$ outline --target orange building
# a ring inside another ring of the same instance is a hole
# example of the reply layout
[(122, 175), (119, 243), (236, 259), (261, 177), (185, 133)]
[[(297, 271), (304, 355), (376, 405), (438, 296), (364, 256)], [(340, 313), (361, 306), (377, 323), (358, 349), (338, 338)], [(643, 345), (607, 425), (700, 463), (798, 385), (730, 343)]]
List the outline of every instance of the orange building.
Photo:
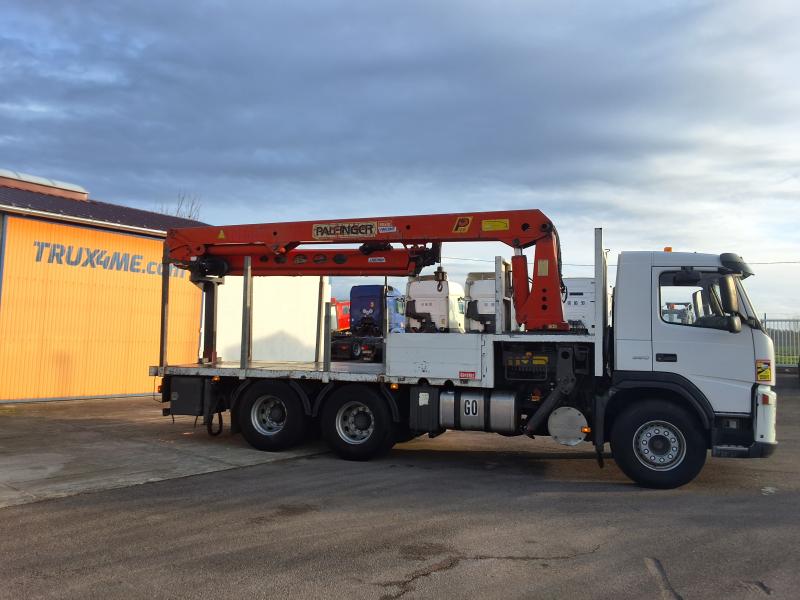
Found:
[[(167, 228), (200, 225), (194, 221), (92, 200), (86, 191), (77, 186), (0, 170), (0, 402), (12, 400), (138, 395), (153, 392), (153, 378), (148, 376), (148, 366), (158, 362), (162, 241)], [(193, 362), (197, 359), (201, 304), (200, 292), (188, 279), (186, 271), (175, 269), (171, 276), (169, 359), (172, 363)]]

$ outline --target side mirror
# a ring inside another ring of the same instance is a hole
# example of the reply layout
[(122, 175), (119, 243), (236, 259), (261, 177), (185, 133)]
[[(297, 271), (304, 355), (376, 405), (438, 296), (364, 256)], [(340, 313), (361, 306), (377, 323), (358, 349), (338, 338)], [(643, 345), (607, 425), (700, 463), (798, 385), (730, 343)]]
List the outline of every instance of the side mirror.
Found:
[(724, 313), (736, 315), (735, 314), (739, 313), (739, 309), (738, 298), (733, 277), (731, 275), (727, 275), (719, 279), (721, 302)]
[(695, 317), (698, 318), (702, 317), (705, 314), (703, 308), (702, 291), (698, 290), (692, 294), (692, 304), (694, 311)]
[(737, 315), (730, 315), (726, 317), (727, 331), (731, 333), (738, 333), (741, 331), (742, 325), (740, 317)]

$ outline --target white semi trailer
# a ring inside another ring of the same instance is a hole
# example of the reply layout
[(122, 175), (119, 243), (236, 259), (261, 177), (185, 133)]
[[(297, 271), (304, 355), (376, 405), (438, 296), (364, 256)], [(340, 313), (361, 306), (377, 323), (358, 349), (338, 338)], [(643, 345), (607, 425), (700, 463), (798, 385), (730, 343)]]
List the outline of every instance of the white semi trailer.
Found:
[[(613, 327), (609, 325), (606, 294), (595, 295), (593, 329), (570, 331), (562, 315), (557, 235), (551, 223), (538, 211), (500, 212), (173, 230), (166, 237), (165, 261), (188, 269), (204, 291), (206, 319), (214, 319), (216, 286), (229, 273), (244, 275), (240, 361), (216, 360), (213, 337), (204, 338), (203, 353), (197, 364), (167, 365), (164, 339), (160, 364), (150, 374), (160, 376), (164, 414), (199, 415), (209, 423), (218, 412), (231, 410), (233, 426), (256, 448), (275, 452), (303, 442), (312, 420), (318, 420), (326, 442), (343, 459), (366, 460), (386, 452), (395, 443), (423, 433), (433, 437), (449, 429), (495, 432), (507, 435), (548, 436), (560, 444), (592, 443), (600, 463), (607, 442), (618, 466), (642, 486), (669, 488), (686, 484), (699, 473), (707, 457), (750, 458), (770, 456), (776, 447), (776, 403), (773, 347), (746, 293), (745, 281), (753, 272), (738, 255), (665, 252), (621, 252), (613, 298)], [(495, 271), (496, 317), (479, 332), (386, 333), (386, 351), (382, 363), (331, 363), (327, 343), (319, 347), (314, 362), (253, 362), (249, 353), (253, 303), (247, 301), (254, 274), (341, 274), (347, 266), (356, 274), (369, 274), (376, 264), (398, 275), (405, 260), (411, 273), (439, 260), (438, 239), (459, 241), (461, 232), (466, 241), (495, 239), (514, 246), (513, 277), (509, 278), (506, 261), (498, 258)], [(706, 312), (688, 325), (665, 318), (672, 304), (702, 300)], [(607, 290), (607, 268), (600, 229), (595, 232), (594, 290)], [(316, 251), (319, 243), (354, 239), (363, 245), (349, 254), (342, 250)], [(537, 236), (532, 289), (522, 250)], [(162, 339), (167, 328), (168, 277), (163, 278)], [(509, 324), (508, 284), (511, 279), (515, 319)], [(277, 239), (281, 245), (265, 244), (263, 239)], [(422, 239), (433, 239), (434, 245), (422, 247)], [(401, 237), (403, 249), (390, 245)]]

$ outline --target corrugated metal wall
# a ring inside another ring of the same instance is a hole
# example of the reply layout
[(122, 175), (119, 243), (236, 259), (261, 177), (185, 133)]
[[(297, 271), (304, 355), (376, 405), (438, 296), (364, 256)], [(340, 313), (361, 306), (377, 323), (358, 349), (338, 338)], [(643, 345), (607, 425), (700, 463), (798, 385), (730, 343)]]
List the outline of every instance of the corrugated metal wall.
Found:
[[(157, 363), (160, 309), (160, 278), (161, 240), (140, 236), (7, 215), (3, 237), (2, 279), (0, 288), (0, 400), (134, 394), (153, 391), (153, 379), (148, 376), (147, 366)], [(200, 292), (189, 280), (186, 271), (176, 271), (171, 286), (170, 308), (169, 359), (171, 363), (194, 362), (197, 358), (200, 317)]]

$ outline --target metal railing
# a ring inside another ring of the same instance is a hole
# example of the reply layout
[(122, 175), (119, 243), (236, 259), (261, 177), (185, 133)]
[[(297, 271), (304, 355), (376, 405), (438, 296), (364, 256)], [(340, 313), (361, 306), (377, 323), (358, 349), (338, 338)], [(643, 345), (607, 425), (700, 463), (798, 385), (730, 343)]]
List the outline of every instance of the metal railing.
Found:
[(768, 334), (772, 338), (775, 348), (776, 362), (776, 366), (781, 367), (797, 367), (800, 362), (800, 319), (764, 319), (763, 324)]

